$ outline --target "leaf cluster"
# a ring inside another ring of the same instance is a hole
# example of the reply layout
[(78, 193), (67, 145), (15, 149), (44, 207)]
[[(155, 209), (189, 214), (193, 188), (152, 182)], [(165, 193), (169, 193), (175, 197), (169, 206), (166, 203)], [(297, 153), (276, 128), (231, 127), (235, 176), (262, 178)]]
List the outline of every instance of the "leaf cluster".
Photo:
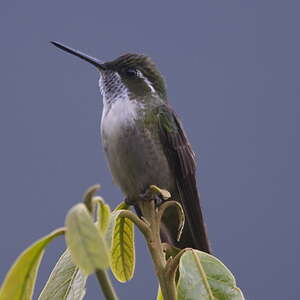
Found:
[[(135, 253), (134, 224), (142, 232), (145, 238), (156, 269), (156, 273), (161, 287), (158, 291), (157, 300), (189, 300), (244, 300), (243, 294), (237, 286), (233, 275), (223, 263), (215, 257), (204, 252), (192, 249), (177, 249), (169, 245), (161, 243), (159, 231), (160, 221), (165, 210), (174, 204), (177, 208), (180, 220), (178, 231), (179, 239), (184, 223), (184, 215), (181, 206), (176, 202), (170, 200), (165, 202), (157, 209), (150, 200), (145, 206), (145, 219), (140, 219), (132, 212), (124, 201), (113, 210), (109, 206), (102, 198), (95, 195), (100, 186), (96, 185), (90, 188), (85, 194), (83, 203), (76, 204), (67, 214), (64, 227), (56, 230), (42, 238), (26, 249), (17, 259), (7, 274), (0, 288), (0, 300), (32, 300), (38, 270), (47, 245), (57, 237), (65, 234), (67, 249), (61, 256), (51, 273), (47, 282), (38, 298), (40, 300), (82, 300), (86, 292), (86, 282), (89, 275), (96, 273), (100, 285), (105, 298), (111, 300), (117, 300), (118, 298), (107, 273), (109, 269), (117, 280), (124, 283), (133, 278), (135, 266)], [(149, 199), (159, 196), (166, 201), (171, 195), (166, 191), (151, 185)]]

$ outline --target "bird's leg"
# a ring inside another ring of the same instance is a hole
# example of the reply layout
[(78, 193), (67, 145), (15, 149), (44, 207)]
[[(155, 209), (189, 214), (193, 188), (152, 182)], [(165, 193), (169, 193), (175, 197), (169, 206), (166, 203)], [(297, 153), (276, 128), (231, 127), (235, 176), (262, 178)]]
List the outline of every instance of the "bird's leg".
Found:
[(139, 197), (141, 201), (149, 201), (154, 200), (153, 198), (154, 194), (153, 196), (153, 191), (149, 188), (147, 188), (144, 193), (139, 194)]
[(127, 197), (124, 198), (124, 201), (127, 205), (132, 206), (136, 205), (139, 200), (142, 201), (147, 201), (154, 200), (155, 204), (155, 207), (159, 207), (163, 202), (163, 200), (161, 196), (157, 194), (155, 194), (149, 189), (147, 189), (146, 192), (142, 193), (139, 195), (139, 199)]
[(152, 185), (143, 192), (138, 195), (138, 197), (125, 197), (124, 202), (129, 205), (135, 205), (140, 201), (154, 201), (155, 203), (155, 207), (157, 207), (161, 205), (164, 199), (162, 195), (160, 193), (160, 189), (155, 186)]
[(137, 199), (126, 197), (125, 196), (124, 201), (127, 205), (131, 206), (135, 205), (137, 201), (135, 200)]
[(149, 201), (153, 200), (155, 204), (155, 207), (159, 207), (163, 202), (164, 199), (163, 198), (160, 194), (156, 193), (158, 192), (152, 188), (152, 186), (145, 191), (145, 192), (140, 194), (139, 196), (141, 201)]

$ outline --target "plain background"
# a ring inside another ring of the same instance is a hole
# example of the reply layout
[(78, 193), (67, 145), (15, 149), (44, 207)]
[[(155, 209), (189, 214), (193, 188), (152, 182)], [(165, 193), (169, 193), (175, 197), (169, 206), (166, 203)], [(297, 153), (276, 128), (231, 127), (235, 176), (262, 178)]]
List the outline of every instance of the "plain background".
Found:
[[(126, 52), (141, 52), (151, 56), (167, 79), (169, 99), (181, 118), (197, 155), (199, 184), (210, 238), (214, 252), (233, 272), (247, 299), (296, 299), (300, 292), (299, 277), (299, 156), (300, 146), (299, 137), (300, 113), (299, 62), (300, 45), (299, 38), (299, 1), (140, 1), (75, 1), (1, 0), (0, 5), (0, 196), (1, 202), (0, 219), (1, 253), (0, 276), (1, 282), (9, 267), (20, 252), (32, 242), (55, 228), (63, 225), (66, 213), (75, 203), (79, 202), (85, 189), (94, 183), (102, 183), (101, 193), (112, 207), (123, 199), (118, 189), (112, 182), (101, 147), (99, 128), (102, 102), (98, 89), (98, 74), (91, 66), (51, 46), (48, 40), (57, 40), (104, 60), (110, 60)], [(141, 236), (137, 232), (137, 260), (135, 278), (127, 284), (115, 284), (121, 299), (155, 299), (157, 285), (149, 256)], [(65, 246), (61, 238), (48, 248), (39, 275), (37, 291), (41, 289), (51, 269)], [(99, 299), (99, 289), (93, 276), (88, 283), (87, 299)]]

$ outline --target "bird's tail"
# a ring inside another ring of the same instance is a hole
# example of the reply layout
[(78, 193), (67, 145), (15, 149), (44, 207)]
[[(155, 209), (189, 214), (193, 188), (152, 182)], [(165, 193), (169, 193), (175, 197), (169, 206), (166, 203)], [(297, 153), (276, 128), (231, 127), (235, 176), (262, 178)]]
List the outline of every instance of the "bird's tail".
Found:
[[(177, 187), (177, 191), (172, 194), (172, 199), (173, 199), (181, 203), (185, 214), (185, 224), (179, 241), (177, 241), (179, 222), (178, 213), (176, 207), (170, 207), (166, 210), (162, 219), (161, 237), (162, 241), (172, 244), (176, 247), (183, 249), (186, 248), (192, 248), (209, 253), (211, 253), (205, 224), (200, 204), (196, 181), (191, 183), (191, 178), (188, 180), (181, 180), (179, 185)], [(137, 205), (135, 205), (135, 210), (140, 218), (142, 215), (141, 211)]]
[(183, 231), (182, 236), (179, 242), (177, 242), (179, 247), (182, 248), (191, 247), (205, 252), (210, 253), (211, 251), (207, 234), (206, 226), (204, 222), (204, 218), (200, 204), (200, 200), (195, 177), (191, 177), (186, 180), (180, 180), (180, 184), (178, 184), (178, 200), (183, 207), (186, 221), (185, 227)]

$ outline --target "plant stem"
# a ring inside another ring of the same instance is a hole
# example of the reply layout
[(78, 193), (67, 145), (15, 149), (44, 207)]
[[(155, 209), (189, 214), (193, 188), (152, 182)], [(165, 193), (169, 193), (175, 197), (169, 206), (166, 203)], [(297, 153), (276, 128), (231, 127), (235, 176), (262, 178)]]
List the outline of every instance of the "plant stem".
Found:
[(107, 300), (118, 300), (118, 298), (114, 289), (111, 282), (106, 270), (97, 270), (96, 272), (96, 276), (101, 287), (103, 293), (106, 299)]
[(156, 273), (159, 281), (162, 294), (164, 300), (176, 300), (176, 293), (175, 278), (168, 276), (166, 265), (167, 265), (164, 252), (163, 251), (160, 235), (160, 217), (155, 207), (155, 204), (153, 200), (145, 200), (141, 202), (141, 207), (143, 216), (150, 225), (150, 234), (146, 237), (148, 246), (155, 268)]

